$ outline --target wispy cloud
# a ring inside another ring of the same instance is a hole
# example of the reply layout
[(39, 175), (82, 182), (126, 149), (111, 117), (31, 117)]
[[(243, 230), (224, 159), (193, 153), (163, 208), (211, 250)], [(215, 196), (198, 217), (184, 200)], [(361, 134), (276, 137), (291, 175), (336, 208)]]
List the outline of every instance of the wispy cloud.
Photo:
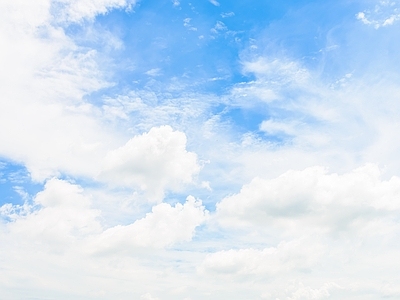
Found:
[(220, 3), (218, 1), (214, 0), (209, 0), (209, 2), (215, 6), (220, 6)]
[(233, 12), (229, 12), (225, 13), (222, 13), (221, 16), (223, 18), (227, 18), (235, 16), (235, 13)]
[(381, 1), (372, 9), (357, 13), (356, 18), (364, 23), (364, 24), (373, 26), (377, 29), (381, 27), (392, 25), (400, 19), (400, 15), (399, 4), (395, 1)]

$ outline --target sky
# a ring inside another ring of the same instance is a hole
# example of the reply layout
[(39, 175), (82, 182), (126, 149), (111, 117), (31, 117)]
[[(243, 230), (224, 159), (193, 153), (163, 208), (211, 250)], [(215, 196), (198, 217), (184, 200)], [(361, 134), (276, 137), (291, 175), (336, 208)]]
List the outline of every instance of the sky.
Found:
[(278, 1), (262, 0), (158, 0), (1, 0), (0, 5), (0, 192), (0, 293), (3, 299), (17, 300), (52, 299), (138, 299), (142, 300), (249, 299), (295, 300), (305, 299), (400, 299), (400, 293), (400, 137), (400, 1), (374, 0)]

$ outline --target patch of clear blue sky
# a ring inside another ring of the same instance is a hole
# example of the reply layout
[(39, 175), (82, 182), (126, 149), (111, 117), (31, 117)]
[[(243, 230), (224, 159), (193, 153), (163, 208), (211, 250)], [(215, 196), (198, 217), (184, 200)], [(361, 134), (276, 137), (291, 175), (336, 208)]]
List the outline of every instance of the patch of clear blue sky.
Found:
[[(87, 98), (94, 103), (100, 103), (103, 96), (114, 96), (125, 93), (130, 90), (146, 89), (161, 93), (175, 82), (184, 83), (184, 90), (173, 90), (177, 94), (187, 92), (209, 93), (224, 96), (234, 84), (254, 80), (252, 74), (242, 74), (241, 61), (259, 55), (270, 57), (286, 57), (300, 63), (330, 80), (341, 77), (354, 69), (354, 65), (342, 58), (348, 53), (345, 49), (349, 42), (348, 25), (358, 23), (354, 15), (363, 9), (361, 2), (348, 0), (336, 1), (261, 1), (257, 0), (241, 1), (218, 1), (218, 7), (206, 0), (198, 1), (181, 1), (176, 7), (171, 0), (157, 1), (141, 0), (132, 11), (115, 10), (105, 15), (98, 16), (93, 24), (73, 25), (67, 28), (67, 33), (81, 45), (96, 48), (104, 64), (104, 70), (115, 86), (94, 93)], [(240, 132), (257, 131), (261, 121), (270, 118), (272, 107), (231, 107), (226, 103), (220, 118), (234, 125), (233, 129)], [(101, 36), (106, 31), (121, 41), (123, 46), (119, 48), (106, 43), (110, 38)], [(283, 113), (282, 118), (286, 118), (288, 112), (275, 110), (274, 114)], [(257, 46), (257, 50), (248, 51), (251, 44)], [(337, 46), (341, 51), (329, 51)]]
[[(0, 159), (0, 206), (7, 203), (11, 203), (15, 205), (19, 205), (23, 204), (26, 200), (30, 201), (30, 197), (34, 195), (43, 189), (43, 184), (32, 182), (29, 173), (25, 167), (21, 165), (4, 159)], [(23, 193), (27, 193), (28, 199), (24, 199)]]
[[(277, 1), (219, 1), (220, 6), (216, 6), (207, 1), (180, 1), (180, 6), (174, 6), (171, 0), (157, 1), (149, 1), (143, 0), (130, 12), (115, 10), (105, 15), (98, 16), (93, 25), (94, 29), (100, 32), (106, 30), (123, 42), (124, 48), (112, 49), (99, 38), (88, 39), (87, 26), (75, 25), (68, 27), (67, 33), (73, 36), (84, 46), (94, 47), (107, 58), (104, 62), (107, 67), (113, 69), (112, 77), (117, 84), (117, 89), (144, 87), (152, 77), (158, 81), (167, 83), (172, 78), (178, 78), (183, 81), (192, 82), (195, 89), (202, 89), (222, 93), (226, 87), (237, 82), (246, 80), (241, 74), (240, 55), (255, 39), (261, 52), (273, 48), (272, 52), (284, 52), (297, 58), (309, 58), (312, 62), (319, 54), (319, 50), (325, 46), (327, 32), (347, 19), (354, 19), (355, 13), (359, 11), (358, 7), (347, 1)], [(159, 69), (157, 76), (151, 76), (145, 72)], [(209, 82), (213, 78), (220, 81)]]

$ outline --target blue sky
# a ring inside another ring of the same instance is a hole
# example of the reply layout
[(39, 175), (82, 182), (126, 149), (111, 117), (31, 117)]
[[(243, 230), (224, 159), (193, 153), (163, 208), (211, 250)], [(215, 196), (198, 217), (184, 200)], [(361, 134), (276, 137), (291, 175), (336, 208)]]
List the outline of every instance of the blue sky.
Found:
[(399, 53), (400, 2), (383, 0), (359, 1), (237, 1), (55, 0), (4, 0), (0, 5), (1, 77), (0, 132), (0, 293), (7, 299), (309, 299), (396, 299), (400, 297), (400, 278), (398, 274), (400, 191), (399, 126), (400, 122)]

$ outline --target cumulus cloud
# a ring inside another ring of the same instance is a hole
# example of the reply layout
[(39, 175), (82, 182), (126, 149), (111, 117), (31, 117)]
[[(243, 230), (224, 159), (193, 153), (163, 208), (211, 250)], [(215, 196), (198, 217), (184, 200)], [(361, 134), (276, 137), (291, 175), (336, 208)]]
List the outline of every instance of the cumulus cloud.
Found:
[(159, 298), (154, 297), (149, 293), (145, 293), (147, 294), (142, 295), (140, 299), (145, 300), (158, 300)]
[(123, 146), (108, 153), (105, 159), (103, 170), (99, 177), (118, 186), (135, 186), (146, 192), (146, 195), (153, 201), (158, 201), (162, 200), (165, 190), (178, 191), (183, 185), (193, 182), (193, 176), (199, 172), (200, 168), (197, 162), (197, 154), (186, 151), (186, 137), (184, 133), (178, 131), (174, 131), (170, 126), (154, 127), (149, 132), (135, 137), (130, 140)]
[(78, 174), (92, 177), (97, 171), (97, 163), (117, 139), (118, 135), (102, 124), (98, 109), (82, 98), (97, 89), (109, 86), (99, 69), (97, 50), (79, 48), (71, 38), (66, 35), (62, 27), (53, 26), (50, 20), (53, 12), (49, 1), (37, 1), (28, 5), (19, 1), (3, 1), (0, 14), (2, 14), (0, 36), (2, 44), (8, 44), (7, 48), (1, 51), (0, 59), (5, 70), (0, 76), (3, 83), (0, 105), (0, 136), (3, 142), (0, 147), (1, 155), (26, 165), (33, 178), (42, 181), (61, 173)]
[(313, 288), (309, 286), (303, 286), (305, 285), (301, 283), (297, 285), (299, 286), (293, 287), (289, 287), (289, 290), (293, 289), (293, 291), (291, 291), (291, 295), (286, 299), (294, 300), (301, 299), (316, 299), (314, 300), (321, 299), (326, 299), (330, 298), (331, 295), (330, 290), (335, 289), (340, 289), (340, 286), (334, 283), (326, 283), (322, 286), (319, 288)]
[(272, 247), (259, 250), (251, 248), (235, 250), (226, 250), (208, 254), (202, 263), (201, 267), (199, 268), (200, 272), (211, 273), (228, 276), (233, 275), (239, 276), (262, 275), (275, 276), (296, 270), (300, 270), (311, 269), (316, 262), (318, 262), (323, 253), (324, 247), (320, 245), (311, 242), (311, 240), (303, 239), (301, 240), (293, 240), (289, 242), (282, 242), (276, 247)]
[(91, 199), (83, 193), (83, 189), (79, 186), (64, 180), (56, 179), (50, 179), (45, 185), (44, 190), (38, 193), (34, 199), (34, 203), (26, 214), (21, 214), (17, 217), (14, 216), (14, 221), (8, 224), (8, 228), (11, 234), (30, 241), (40, 242), (53, 248), (60, 252), (65, 245), (69, 245), (79, 239), (102, 231), (101, 225), (97, 220), (101, 211), (91, 208)]
[[(129, 281), (129, 290), (123, 298), (132, 297), (132, 281), (136, 285), (135, 294), (139, 299), (141, 293), (145, 299), (153, 299), (138, 282), (146, 282), (152, 275), (152, 266), (143, 267), (134, 257), (144, 248), (146, 252), (145, 259), (159, 259), (165, 255), (162, 248), (189, 241), (194, 237), (196, 228), (207, 220), (208, 212), (199, 200), (189, 195), (185, 203), (172, 205), (164, 203), (156, 205), (144, 218), (137, 220), (129, 225), (118, 225), (107, 229), (100, 222), (103, 218), (101, 211), (92, 207), (100, 200), (93, 197), (79, 185), (67, 181), (53, 178), (47, 181), (43, 190), (35, 195), (31, 204), (27, 203), (24, 209), (16, 205), (8, 204), (0, 207), (0, 214), (8, 219), (0, 224), (0, 236), (3, 242), (0, 246), (0, 250), (8, 253), (1, 258), (3, 268), (0, 278), (7, 278), (0, 285), (5, 294), (10, 300), (16, 285), (20, 291), (30, 290), (41, 297), (45, 297), (48, 285), (63, 295), (70, 293), (63, 288), (76, 284), (76, 276), (86, 284), (79, 284), (73, 292), (92, 297), (111, 295), (115, 293), (115, 288)], [(154, 256), (147, 256), (150, 248), (157, 248), (160, 252)], [(29, 278), (27, 285), (19, 286), (20, 277)], [(111, 261), (117, 257), (125, 262), (117, 266)], [(59, 286), (56, 282), (60, 277), (64, 278), (63, 286)], [(93, 274), (104, 278), (92, 281)], [(105, 283), (100, 288), (98, 280)], [(133, 265), (136, 272), (131, 273)]]
[[(253, 179), (251, 183), (243, 186), (240, 193), (226, 198), (217, 204), (217, 212), (222, 223), (231, 224), (229, 226), (270, 224), (277, 226), (289, 226), (285, 229), (293, 230), (291, 222), (282, 222), (291, 219), (302, 225), (303, 230), (308, 229), (325, 232), (338, 231), (348, 231), (356, 226), (358, 232), (361, 227), (373, 223), (376, 218), (382, 215), (389, 216), (400, 209), (399, 195), (400, 191), (400, 178), (394, 177), (387, 181), (380, 179), (380, 169), (375, 165), (369, 164), (352, 172), (341, 175), (327, 173), (326, 169), (319, 167), (308, 168), (302, 171), (288, 171), (277, 178), (268, 180), (259, 178)], [(378, 232), (381, 228), (376, 223)]]
[[(330, 173), (323, 167), (314, 167), (299, 171), (289, 171), (276, 178), (268, 179), (255, 178), (248, 184), (243, 186), (239, 193), (227, 197), (217, 204), (217, 211), (213, 217), (229, 235), (235, 233), (236, 242), (222, 250), (207, 254), (198, 270), (204, 276), (218, 276), (223, 280), (246, 284), (262, 289), (252, 280), (259, 280), (265, 282), (263, 297), (267, 299), (323, 299), (327, 298), (340, 299), (345, 295), (366, 293), (374, 297), (383, 297), (385, 293), (394, 295), (398, 292), (389, 281), (398, 265), (391, 267), (399, 245), (395, 238), (400, 233), (400, 226), (397, 218), (400, 208), (400, 178), (395, 176), (385, 180), (381, 178), (381, 170), (375, 165), (369, 164), (344, 174)], [(375, 281), (376, 275), (371, 275), (371, 269), (378, 273), (386, 279)], [(307, 278), (307, 282), (302, 282), (302, 278)], [(254, 246), (248, 248), (249, 242)], [(386, 252), (384, 258), (381, 251)]]
[(184, 204), (179, 203), (174, 206), (164, 203), (159, 204), (153, 207), (151, 212), (147, 214), (144, 218), (140, 219), (129, 225), (112, 227), (103, 232), (94, 242), (93, 248), (95, 252), (110, 251), (121, 251), (125, 252), (137, 247), (163, 248), (179, 242), (190, 241), (195, 233), (195, 228), (200, 225), (206, 220), (208, 213), (202, 205), (201, 201), (189, 196)]

